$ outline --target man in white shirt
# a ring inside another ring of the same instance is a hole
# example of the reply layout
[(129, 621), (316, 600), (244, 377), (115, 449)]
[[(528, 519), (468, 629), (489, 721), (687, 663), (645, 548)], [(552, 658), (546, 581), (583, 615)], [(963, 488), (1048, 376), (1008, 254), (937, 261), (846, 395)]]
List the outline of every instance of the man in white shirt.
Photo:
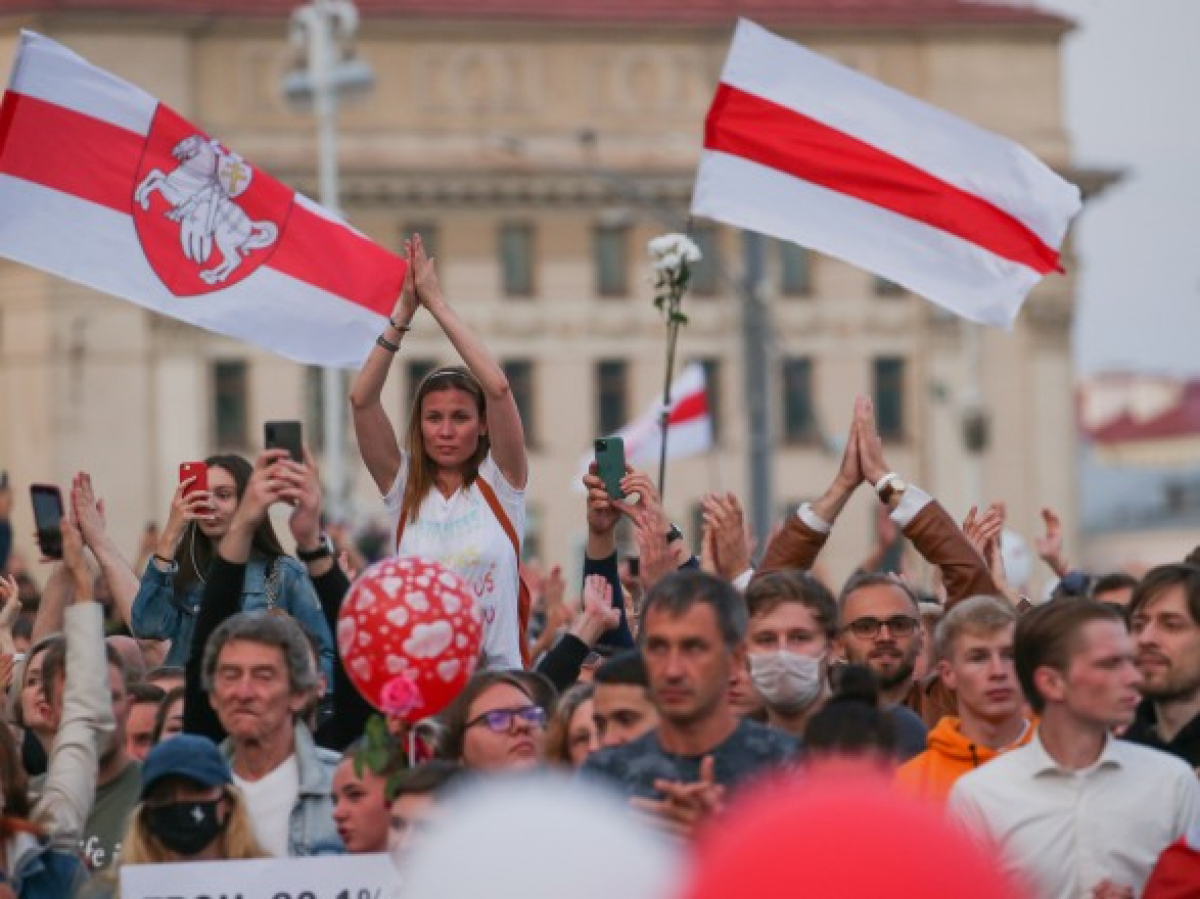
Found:
[(290, 617), (263, 612), (242, 612), (228, 619), (211, 635), (205, 649), (203, 675), (210, 702), (229, 738), (221, 748), (231, 764), (234, 781), (244, 794), (259, 842), (276, 857), (313, 855), (340, 852), (342, 848), (332, 817), (331, 782), (340, 755), (315, 746), (312, 735), (300, 717), (318, 685), (315, 661), (304, 632)]
[(1135, 646), (1120, 612), (1090, 599), (1062, 599), (1040, 607), (1019, 620), (1015, 641), (1015, 667), (1026, 698), (1041, 720), (1033, 740), (957, 780), (948, 800), (951, 812), (984, 841), (998, 848), (1007, 867), (1044, 899), (1111, 899), (1140, 895), (1158, 855), (1200, 819), (1200, 787), (1190, 767), (1170, 755), (1112, 738), (1111, 729), (1131, 723), (1139, 700), (1140, 675), (1134, 663)]

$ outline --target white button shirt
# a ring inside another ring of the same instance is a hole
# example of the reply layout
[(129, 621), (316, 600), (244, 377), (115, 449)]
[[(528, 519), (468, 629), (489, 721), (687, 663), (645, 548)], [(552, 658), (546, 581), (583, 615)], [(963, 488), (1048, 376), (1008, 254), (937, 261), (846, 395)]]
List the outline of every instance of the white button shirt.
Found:
[(949, 812), (989, 847), (999, 847), (1005, 867), (1015, 878), (1030, 885), (1040, 899), (1091, 899), (1093, 887), (1106, 879), (1131, 887), (1139, 896), (1160, 853), (1200, 820), (1200, 783), (1192, 769), (1172, 755), (1109, 737), (1098, 761), (1088, 769), (1073, 771), (1061, 767), (1046, 751), (1038, 732), (1027, 746), (1009, 752), (960, 778), (951, 790)]

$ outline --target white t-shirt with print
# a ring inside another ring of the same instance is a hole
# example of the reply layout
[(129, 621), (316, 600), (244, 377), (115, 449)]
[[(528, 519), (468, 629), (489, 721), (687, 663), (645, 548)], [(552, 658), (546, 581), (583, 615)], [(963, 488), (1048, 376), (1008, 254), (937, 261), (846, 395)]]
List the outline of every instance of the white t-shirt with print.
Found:
[[(483, 665), (489, 668), (522, 668), (518, 615), (519, 573), (517, 558), (510, 539), (475, 482), (468, 489), (460, 489), (447, 499), (435, 486), (423, 500), (416, 519), (407, 522), (397, 554), (436, 560), (465, 578), (477, 598), (484, 626)], [(524, 491), (510, 486), (489, 453), (480, 466), (479, 476), (491, 486), (520, 540), (525, 527)], [(395, 481), (384, 499), (394, 536), (398, 523), (409, 467), (405, 452)]]

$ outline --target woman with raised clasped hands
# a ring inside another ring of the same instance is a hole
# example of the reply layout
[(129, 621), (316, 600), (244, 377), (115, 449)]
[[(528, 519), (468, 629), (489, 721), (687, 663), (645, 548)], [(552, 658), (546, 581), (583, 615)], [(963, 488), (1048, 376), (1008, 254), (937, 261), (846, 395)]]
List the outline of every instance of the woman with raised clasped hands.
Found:
[[(497, 362), (444, 298), (433, 260), (427, 256), (419, 234), (405, 242), (409, 265), (397, 305), (353, 385), (350, 397), (359, 449), (392, 520), (395, 552), (437, 560), (456, 570), (473, 588), (484, 620), (484, 664), (489, 667), (522, 668), (522, 618), (519, 608), (519, 539), (524, 530), (527, 463), (523, 426), (507, 379)], [(421, 308), (430, 315), (466, 365), (436, 368), (418, 384), (402, 448), (380, 397), (394, 359)]]

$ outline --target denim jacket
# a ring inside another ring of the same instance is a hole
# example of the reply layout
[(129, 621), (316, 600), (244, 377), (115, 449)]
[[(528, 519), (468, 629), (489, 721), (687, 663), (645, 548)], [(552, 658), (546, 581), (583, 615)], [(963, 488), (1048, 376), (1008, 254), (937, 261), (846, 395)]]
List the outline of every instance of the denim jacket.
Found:
[(16, 858), (11, 864), (10, 880), (12, 888), (18, 899), (61, 899), (73, 896), (88, 880), (87, 872), (79, 858), (74, 854), (52, 848), (49, 839), (22, 833), (17, 835), (9, 843), (10, 858)]
[[(190, 652), (197, 614), (205, 586), (197, 580), (179, 597), (174, 588), (174, 579), (178, 572), (177, 563), (168, 571), (161, 571), (151, 558), (148, 562), (132, 607), (131, 627), (138, 639), (171, 639), (172, 644), (164, 662), (167, 666), (185, 666)], [(321, 667), (328, 683), (332, 683), (332, 666), (335, 657), (332, 636), (318, 598), (304, 566), (291, 556), (278, 556), (276, 563), (278, 570), (278, 587), (274, 606), (289, 613), (305, 631), (313, 637), (320, 649)], [(254, 551), (247, 564), (240, 606), (242, 611), (267, 610), (267, 557)]]
[[(343, 758), (339, 753), (316, 746), (311, 732), (304, 723), (297, 721), (294, 727), (294, 749), (299, 775), (299, 796), (290, 816), (288, 854), (293, 857), (340, 854), (345, 851), (333, 820), (332, 780), (337, 766)], [(221, 751), (232, 767), (234, 751), (233, 740), (228, 738), (221, 744)]]

